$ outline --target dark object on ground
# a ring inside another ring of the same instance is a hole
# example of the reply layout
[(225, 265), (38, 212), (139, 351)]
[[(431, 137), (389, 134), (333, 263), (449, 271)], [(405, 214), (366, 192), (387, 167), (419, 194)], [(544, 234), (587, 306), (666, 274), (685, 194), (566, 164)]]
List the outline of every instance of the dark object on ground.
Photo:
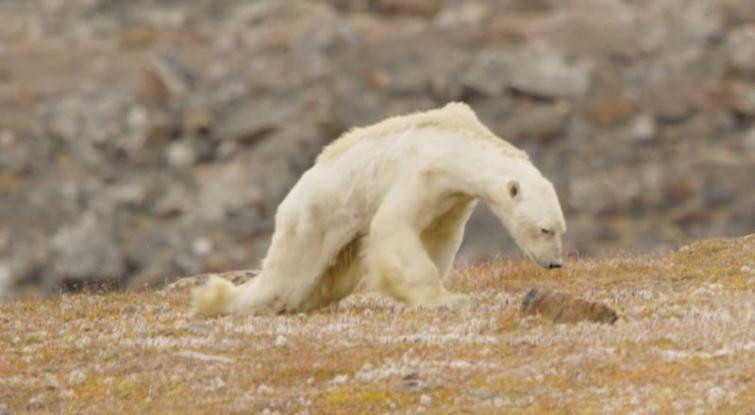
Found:
[(575, 298), (567, 294), (552, 292), (545, 290), (532, 289), (525, 296), (520, 309), (523, 314), (528, 315), (532, 315), (539, 314), (557, 323), (574, 323), (585, 320), (601, 323), (613, 324), (618, 318), (616, 312), (610, 308), (602, 304), (590, 302)]

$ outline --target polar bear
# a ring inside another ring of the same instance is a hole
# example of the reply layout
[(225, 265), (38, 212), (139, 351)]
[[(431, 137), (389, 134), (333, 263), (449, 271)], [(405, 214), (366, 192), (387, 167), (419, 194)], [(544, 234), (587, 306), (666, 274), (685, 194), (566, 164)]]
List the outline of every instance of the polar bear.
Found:
[(495, 135), (484, 126), (469, 107), (462, 103), (451, 103), (442, 108), (388, 119), (375, 125), (350, 131), (326, 147), (318, 157), (314, 166), (304, 173), (279, 206), (275, 218), (275, 231), (259, 275), (239, 286), (216, 276), (193, 292), (193, 314), (201, 316), (235, 313), (270, 314), (307, 311), (338, 301), (352, 292), (364, 277), (369, 285), (403, 303), (414, 306), (437, 306), (457, 303), (465, 299), (465, 295), (450, 292), (442, 285), (461, 243), (465, 226), (478, 200), (487, 205), (509, 231), (523, 252), (542, 267), (551, 268), (561, 267), (561, 236), (567, 229), (554, 187), (533, 165), (525, 153)]

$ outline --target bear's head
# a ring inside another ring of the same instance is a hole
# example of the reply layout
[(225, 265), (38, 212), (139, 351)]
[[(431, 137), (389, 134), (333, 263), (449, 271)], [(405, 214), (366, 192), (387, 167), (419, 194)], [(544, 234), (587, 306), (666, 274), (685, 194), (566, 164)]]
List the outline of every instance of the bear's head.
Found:
[(491, 208), (507, 228), (521, 250), (531, 259), (541, 266), (549, 269), (562, 267), (562, 235), (567, 230), (561, 207), (553, 185), (547, 179), (543, 177), (537, 169), (530, 165), (509, 176), (499, 180)]

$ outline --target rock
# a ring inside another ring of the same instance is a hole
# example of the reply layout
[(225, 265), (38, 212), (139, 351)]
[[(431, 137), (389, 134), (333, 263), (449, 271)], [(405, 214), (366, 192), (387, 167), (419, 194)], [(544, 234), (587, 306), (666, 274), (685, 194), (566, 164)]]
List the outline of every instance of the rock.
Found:
[(178, 185), (173, 185), (167, 189), (167, 191), (159, 197), (154, 206), (154, 212), (160, 216), (166, 218), (170, 218), (178, 216), (184, 213), (192, 204), (194, 200), (189, 190), (182, 186)]
[(710, 164), (697, 166), (698, 168), (703, 169), (708, 173), (703, 181), (702, 189), (702, 193), (705, 205), (710, 207), (721, 206), (731, 206), (736, 199), (742, 197), (742, 186), (749, 181), (752, 181), (753, 168), (748, 171), (739, 169), (735, 167), (717, 163), (708, 163)]
[(591, 65), (586, 62), (568, 63), (560, 53), (548, 46), (540, 44), (512, 57), (511, 62), (509, 83), (511, 87), (523, 93), (538, 97), (551, 98), (577, 98), (583, 96), (590, 89)]
[(151, 46), (159, 40), (159, 36), (152, 26), (140, 25), (138, 26), (130, 27), (123, 33), (120, 40), (120, 44), (126, 48), (132, 48), (136, 49)]
[(329, 0), (328, 3), (333, 7), (342, 12), (349, 13), (365, 13), (369, 11), (369, 7), (372, 0)]
[(196, 172), (196, 179), (199, 189), (197, 206), (193, 209), (202, 218), (209, 221), (218, 221), (224, 219), (226, 215), (238, 213), (242, 210), (251, 208), (255, 204), (261, 202), (263, 198), (263, 192), (249, 180), (253, 175), (251, 171), (252, 166), (242, 161), (234, 161), (223, 164), (214, 164), (199, 168)]
[(51, 246), (53, 253), (52, 272), (58, 282), (67, 279), (78, 280), (113, 280), (122, 277), (124, 270), (124, 265), (116, 242), (111, 238), (110, 233), (106, 226), (92, 214), (85, 214), (75, 223), (63, 226), (52, 238)]
[(376, 0), (375, 5), (376, 9), (381, 13), (392, 15), (396, 15), (419, 16), (426, 17), (434, 15), (440, 9), (440, 2), (436, 0)]
[(627, 127), (627, 134), (630, 139), (641, 142), (647, 142), (652, 140), (656, 137), (657, 131), (657, 126), (654, 118), (646, 114), (641, 114), (634, 118)]
[(280, 126), (284, 124), (288, 114), (284, 113), (272, 102), (267, 101), (263, 102), (256, 100), (249, 100), (236, 105), (223, 116), (219, 121), (219, 125), (217, 135), (221, 140), (231, 140), (246, 145), (252, 145), (278, 131)]
[(740, 27), (730, 33), (727, 46), (729, 52), (728, 63), (733, 69), (740, 72), (745, 76), (755, 76), (755, 23), (746, 25)]
[(629, 210), (633, 202), (641, 193), (641, 184), (633, 177), (625, 177), (621, 171), (610, 171), (596, 177), (590, 176), (585, 176), (571, 182), (569, 187), (568, 198), (569, 206), (579, 212), (588, 212), (594, 214), (615, 213)]
[(540, 315), (557, 323), (576, 323), (580, 321), (590, 321), (600, 323), (612, 324), (617, 321), (618, 317), (615, 311), (604, 305), (577, 299), (567, 294), (561, 293), (556, 293), (545, 290), (532, 289), (527, 294), (523, 300), (520, 310), (525, 315)]
[(141, 88), (142, 97), (153, 102), (161, 103), (171, 98), (185, 97), (194, 84), (194, 77), (182, 61), (178, 57), (173, 51), (164, 50), (153, 55), (150, 59), (143, 73)]
[(212, 240), (208, 238), (204, 237), (200, 237), (193, 240), (191, 244), (191, 250), (194, 255), (199, 256), (205, 256), (211, 253), (214, 248)]
[(165, 155), (167, 163), (172, 167), (177, 168), (183, 168), (191, 166), (196, 163), (198, 156), (194, 147), (189, 140), (179, 140), (171, 143), (166, 149), (166, 153)]
[(105, 197), (111, 200), (111, 205), (116, 206), (141, 207), (146, 199), (146, 188), (141, 183), (133, 182), (126, 183), (110, 186), (108, 193)]
[(342, 385), (348, 382), (349, 378), (349, 375), (343, 374), (338, 374), (328, 382), (331, 385), (337, 386)]
[(489, 11), (489, 7), (483, 3), (478, 3), (467, 2), (443, 8), (436, 16), (434, 23), (441, 27), (450, 27), (466, 25), (472, 26), (473, 25), (481, 24), (488, 15)]
[(753, 8), (750, 0), (724, 0), (719, 3), (717, 3), (729, 24), (733, 25), (737, 25), (745, 23), (755, 23), (755, 8)]
[(282, 335), (278, 335), (275, 340), (274, 343), (275, 347), (285, 347), (288, 342), (286, 337)]
[(108, 91), (84, 91), (78, 94), (68, 94), (47, 103), (42, 108), (42, 116), (45, 133), (51, 137), (64, 143), (66, 151), (70, 152), (80, 163), (91, 166), (101, 165), (110, 158), (116, 156), (119, 148), (127, 147), (126, 141), (132, 139), (133, 135), (126, 134), (128, 127), (128, 118), (124, 116), (132, 106), (131, 98), (116, 90)]
[(595, 101), (588, 106), (586, 112), (589, 120), (598, 125), (603, 127), (612, 126), (625, 123), (632, 118), (636, 111), (636, 107), (630, 100), (622, 98), (608, 98)]
[(742, 136), (743, 140), (743, 145), (746, 151), (750, 152), (755, 153), (755, 127), (753, 127), (747, 132)]
[(212, 116), (208, 110), (204, 108), (187, 108), (182, 115), (182, 130), (184, 134), (193, 135), (201, 135), (209, 133), (210, 130), (213, 123)]
[(507, 84), (507, 80), (504, 75), (508, 69), (508, 62), (499, 55), (501, 54), (494, 51), (485, 51), (476, 57), (475, 61), (467, 70), (460, 74), (462, 81), (462, 85), (484, 96), (491, 97), (496, 97), (502, 94)]
[(689, 118), (695, 112), (695, 108), (690, 98), (690, 90), (692, 86), (685, 82), (676, 80), (667, 80), (652, 86), (646, 93), (643, 107), (653, 113), (658, 121), (671, 124), (679, 123)]
[(514, 141), (536, 140), (540, 142), (548, 142), (558, 137), (563, 133), (568, 117), (569, 108), (557, 104), (555, 105), (547, 105), (529, 106), (518, 111), (510, 117), (508, 117), (509, 121), (503, 125), (503, 135)]
[(724, 95), (730, 107), (734, 110), (743, 114), (754, 116), (755, 114), (755, 83), (739, 81), (731, 81), (725, 85)]
[(699, 180), (696, 180), (692, 177), (680, 177), (669, 181), (664, 192), (670, 206), (678, 206), (691, 198), (695, 195), (698, 194), (702, 185)]
[(22, 186), (23, 180), (20, 176), (13, 174), (0, 173), (0, 194), (10, 192), (14, 192)]

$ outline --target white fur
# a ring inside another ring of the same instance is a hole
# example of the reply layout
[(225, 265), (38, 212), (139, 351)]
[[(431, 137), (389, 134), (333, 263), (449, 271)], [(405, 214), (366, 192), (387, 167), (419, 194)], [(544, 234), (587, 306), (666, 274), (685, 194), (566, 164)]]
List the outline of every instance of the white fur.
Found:
[(499, 218), (526, 254), (540, 265), (547, 266), (561, 263), (561, 235), (567, 229), (554, 188), (528, 160), (526, 154), (493, 135), (465, 104), (453, 103), (441, 109), (390, 119), (371, 127), (355, 130), (345, 135), (325, 149), (314, 166), (304, 174), (279, 206), (275, 220), (275, 232), (260, 275), (237, 288), (214, 281), (194, 292), (194, 313), (205, 316), (234, 312), (260, 314), (306, 311), (337, 301), (352, 292), (359, 281), (366, 275), (371, 286), (406, 304), (431, 306), (459, 302), (464, 296), (446, 291), (441, 281), (450, 269), (463, 236), (464, 227), (478, 199), (486, 204)]

